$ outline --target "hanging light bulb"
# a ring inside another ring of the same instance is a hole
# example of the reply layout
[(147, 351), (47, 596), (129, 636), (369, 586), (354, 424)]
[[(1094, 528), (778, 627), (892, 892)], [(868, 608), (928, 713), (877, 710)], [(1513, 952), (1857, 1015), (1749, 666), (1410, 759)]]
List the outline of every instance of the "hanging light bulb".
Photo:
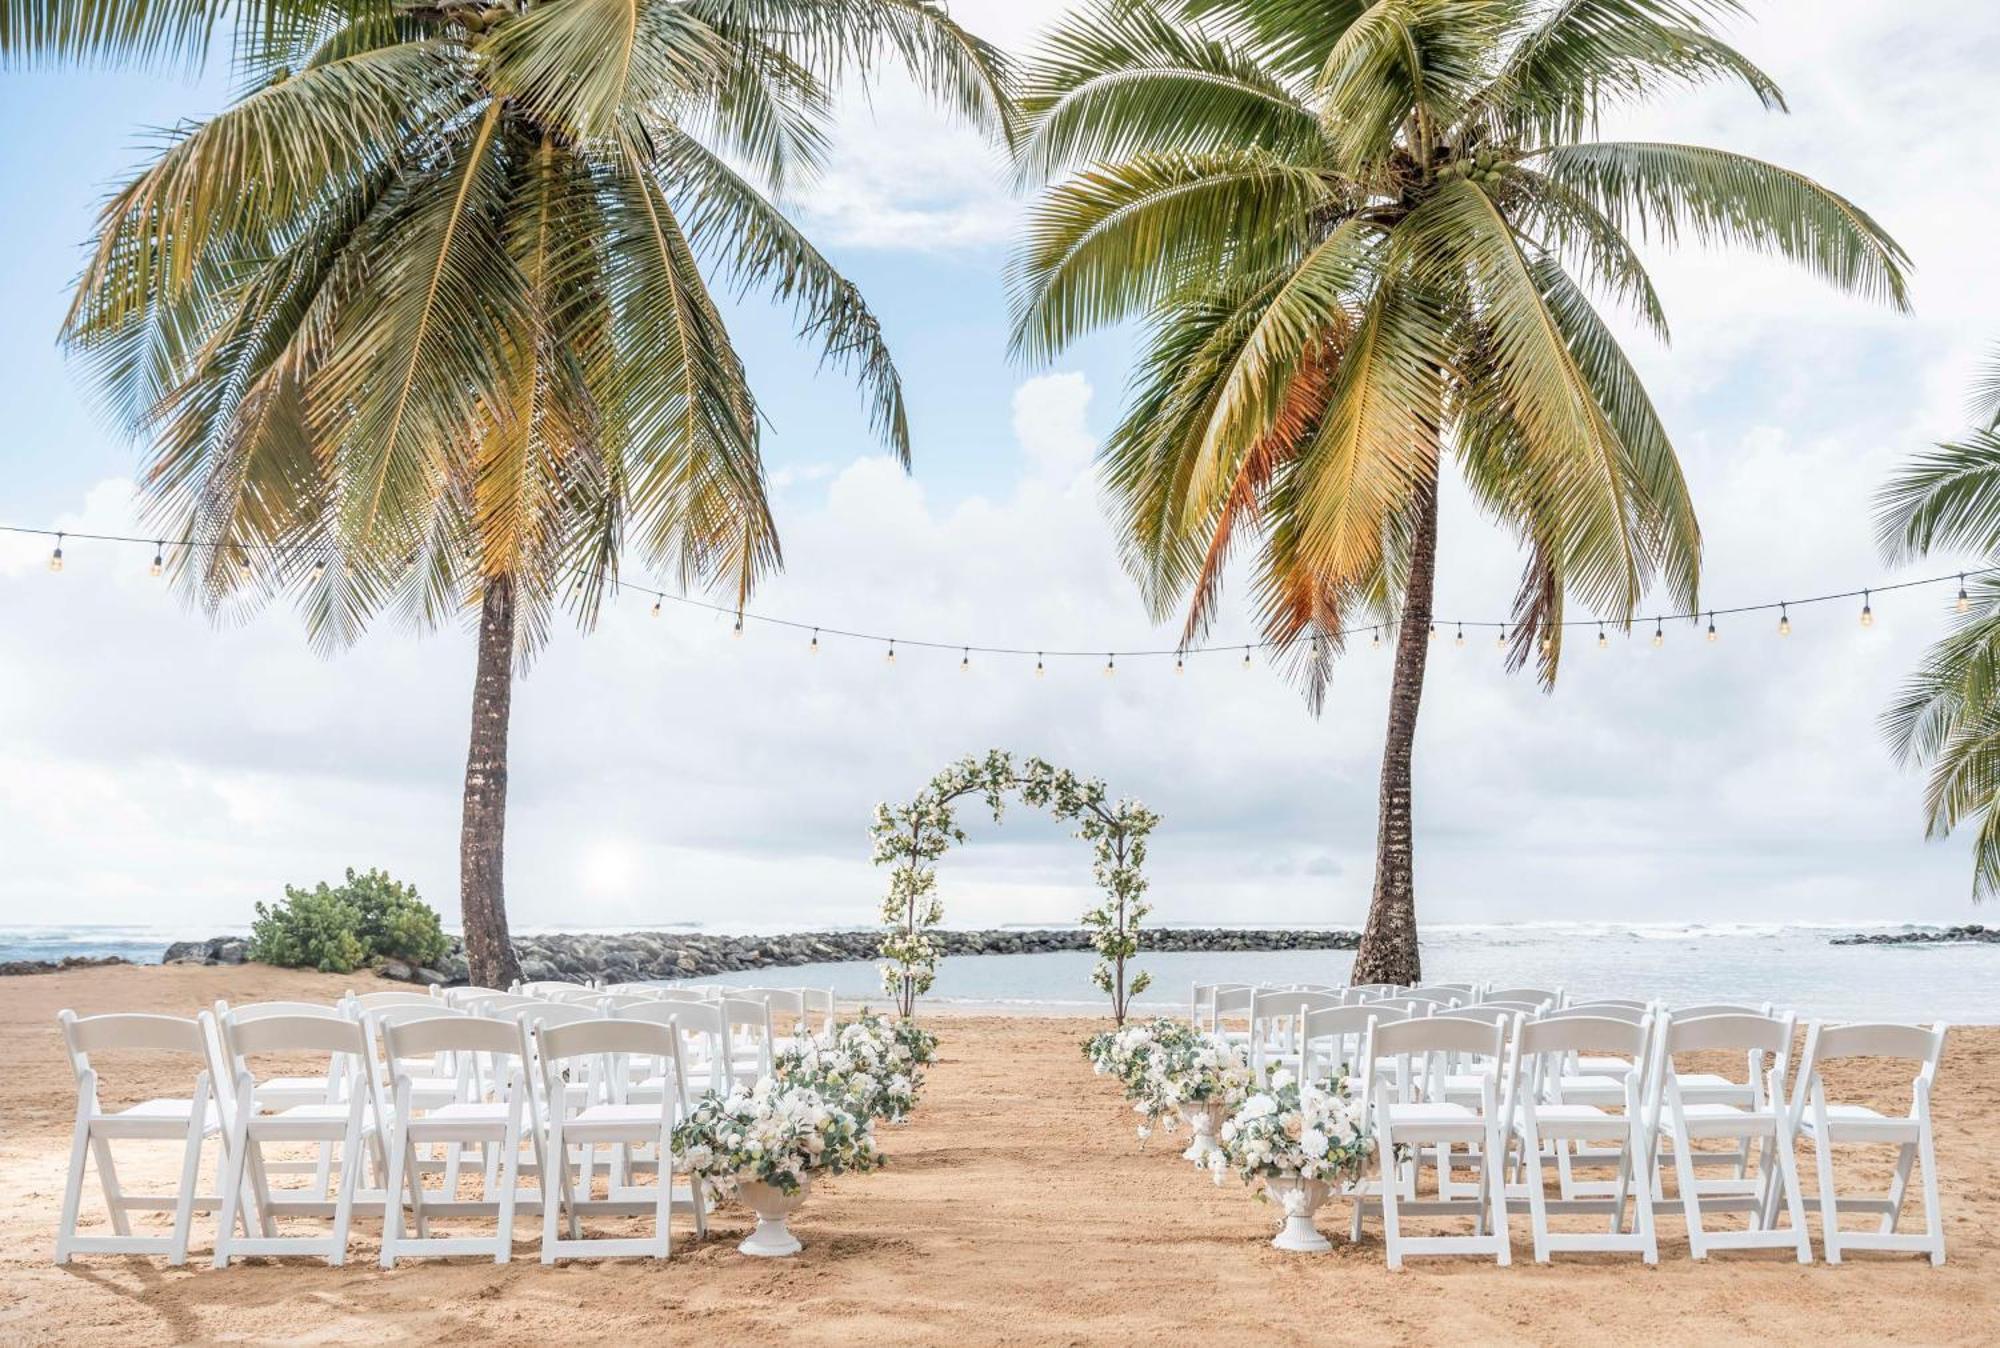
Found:
[(886, 653), (885, 662), (893, 666), (896, 658), (895, 642), (892, 637), (889, 641)]
[(743, 617), (739, 612), (734, 619), (732, 631), (732, 638), (739, 639), (742, 637), (744, 629)]
[(1781, 602), (1781, 616), (1777, 631), (1782, 638), (1791, 635), (1791, 625), (1789, 620), (1787, 606)]
[(1037, 658), (1035, 670), (1036, 676), (1040, 678), (1045, 676), (1045, 668), (1041, 651), (1037, 652)]
[(1875, 621), (1870, 602), (1870, 592), (1864, 589), (1864, 602), (1860, 617), (1860, 625), (1864, 628), (1869, 628), (1873, 626)]
[(1244, 655), (1242, 663), (1243, 669), (1247, 671), (1251, 668), (1251, 648), (1247, 644), (1244, 649)]
[(149, 566), (149, 576), (158, 577), (162, 574), (164, 565), (162, 541), (156, 541), (156, 553)]
[(323, 580), (327, 568), (324, 559), (320, 559), (315, 562), (312, 575), (314, 582), (318, 582)]
[(1437, 640), (1437, 626), (1434, 622), (1430, 624), (1428, 632), (1428, 640), (1433, 643)]
[(969, 656), (969, 647), (962, 649), (961, 672), (965, 673), (969, 672), (970, 667)]
[(1608, 637), (1605, 631), (1602, 621), (1598, 623), (1597, 645), (1600, 650), (1608, 649)]
[(1107, 653), (1107, 661), (1104, 670), (1104, 675), (1108, 678), (1115, 676), (1115, 665), (1113, 653)]
[(1545, 631), (1540, 639), (1540, 648), (1543, 653), (1548, 653), (1552, 648), (1553, 638), (1550, 632)]
[(583, 593), (585, 586), (584, 579), (580, 574), (572, 586), (572, 596), (579, 596)]
[(1176, 658), (1175, 671), (1178, 676), (1184, 674), (1184, 658), (1182, 654), (1177, 653)]
[(1664, 636), (1662, 619), (1656, 616), (1656, 629), (1652, 639), (1653, 646), (1657, 649), (1664, 645)]
[(819, 629), (814, 628), (812, 634), (809, 649), (810, 654), (815, 655), (820, 654), (820, 647), (818, 637)]
[(64, 566), (62, 545), (63, 534), (59, 532), (56, 536), (57, 540), (49, 561), (49, 570), (53, 573), (58, 573), (62, 571)]
[(1956, 611), (1962, 614), (1969, 610), (1969, 598), (1965, 586), (1963, 574), (1959, 578), (1959, 586), (1955, 601)]
[(1718, 641), (1718, 634), (1714, 619), (1714, 614), (1711, 610), (1708, 626), (1706, 632), (1706, 641), (1712, 644)]
[(1379, 628), (1373, 630), (1371, 638), (1371, 648), (1379, 650), (1381, 646), (1381, 633)]
[(1504, 649), (1506, 644), (1506, 630), (1503, 624), (1496, 638), (1496, 649)]
[(656, 597), (655, 602), (651, 607), (651, 616), (656, 619), (661, 616), (663, 600), (661, 597)]
[(251, 578), (251, 568), (247, 554), (239, 554), (236, 565), (239, 581), (248, 582)]
[(1460, 648), (1465, 647), (1466, 641), (1462, 623), (1459, 623), (1455, 639), (1455, 645)]

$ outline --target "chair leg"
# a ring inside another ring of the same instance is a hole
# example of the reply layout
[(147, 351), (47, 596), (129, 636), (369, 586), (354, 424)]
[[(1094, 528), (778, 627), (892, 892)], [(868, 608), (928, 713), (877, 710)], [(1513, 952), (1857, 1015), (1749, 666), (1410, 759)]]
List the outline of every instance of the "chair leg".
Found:
[(1675, 1167), (1690, 1247), (1690, 1257), (1697, 1260), (1706, 1259), (1707, 1247), (1701, 1221), (1698, 1186), (1691, 1155), (1692, 1144), (1683, 1131), (1674, 1138)]
[(1393, 1142), (1386, 1135), (1378, 1137), (1378, 1149), (1383, 1228), (1387, 1266), (1392, 1269), (1400, 1269), (1402, 1265), (1398, 1206), (1401, 1181), (1400, 1169), (1395, 1160)]
[(1481, 1172), (1482, 1196), (1490, 1205), (1493, 1235), (1497, 1242), (1496, 1261), (1501, 1267), (1511, 1264), (1511, 1232), (1508, 1224), (1504, 1175), (1502, 1164), (1503, 1153), (1499, 1134), (1490, 1119), (1483, 1149), (1484, 1164)]
[(1527, 1170), (1526, 1185), (1528, 1191), (1531, 1228), (1535, 1262), (1545, 1264), (1550, 1262), (1549, 1235), (1540, 1140), (1536, 1131), (1531, 1124), (1525, 1136), (1522, 1149)]
[(516, 1211), (521, 1123), (519, 1102), (517, 1097), (512, 1103), (505, 1138), (499, 1151), (497, 1181), (499, 1185), (495, 1256), (496, 1265), (511, 1262), (514, 1226)]
[(355, 1193), (359, 1183), (361, 1167), (359, 1163), (363, 1142), (361, 1127), (361, 1102), (358, 1098), (350, 1117), (342, 1148), (341, 1182), (336, 1200), (333, 1228), (333, 1248), (328, 1257), (328, 1265), (339, 1267), (345, 1263)]
[(1837, 1265), (1842, 1262), (1836, 1182), (1832, 1160), (1832, 1140), (1826, 1129), (1820, 1129), (1813, 1137), (1824, 1255), (1828, 1265)]
[[(248, 1137), (245, 1114), (249, 1107), (247, 1093), (240, 1103), (224, 1154), (220, 1186), (221, 1204), (212, 1263), (216, 1269), (228, 1267), (237, 1214), (241, 1204), (248, 1157), (252, 1144)], [(275, 1234), (275, 1227), (266, 1221), (259, 1229)]]
[(1794, 1231), (1798, 1261), (1802, 1264), (1811, 1264), (1813, 1257), (1793, 1144), (1781, 1117), (1772, 1145), (1777, 1154), (1779, 1181), (1784, 1190), (1787, 1212)]
[(108, 1207), (113, 1231), (119, 1236), (130, 1236), (130, 1226), (124, 1195), (118, 1179), (109, 1140), (93, 1135), (91, 1141), (101, 1185)]
[(1621, 1176), (1620, 1217), (1623, 1210), (1622, 1179), (1629, 1178), (1631, 1183), (1635, 1228), (1642, 1241), (1642, 1261), (1649, 1266), (1659, 1262), (1655, 1214), (1651, 1196), (1654, 1181), (1650, 1172), (1653, 1154), (1635, 1120), (1626, 1151), (1626, 1173)]
[(195, 1193), (198, 1181), (207, 1105), (205, 1097), (196, 1099), (185, 1149), (176, 1202), (168, 1263), (176, 1267), (186, 1265)]
[(1931, 1243), (1930, 1261), (1934, 1267), (1943, 1265), (1945, 1258), (1944, 1236), (1932, 1132), (1928, 1117), (1921, 1122), (1918, 1145), (1925, 1207), (1926, 1231)]
[(656, 1223), (656, 1234), (659, 1258), (663, 1260), (671, 1257), (671, 1205), (673, 1188), (669, 1137), (663, 1133), (658, 1144), (659, 1165), (657, 1174)]
[(75, 1239), (85, 1172), (91, 1139), (86, 1104), (80, 1102), (73, 1136), (70, 1163), (66, 1180), (54, 1262), (59, 1265), (67, 1263), (71, 1256), (71, 1242)]
[(1892, 1234), (1896, 1232), (1900, 1219), (1901, 1211), (1906, 1200), (1908, 1185), (1917, 1149), (1914, 1143), (1905, 1143), (1900, 1146), (1898, 1158), (1887, 1196), (1888, 1209), (1882, 1217), (1879, 1228), (1879, 1234)]
[(406, 1115), (399, 1113), (396, 1120), (399, 1137), (392, 1139), (388, 1149), (388, 1172), (384, 1184), (384, 1211), (379, 1263), (382, 1268), (391, 1269), (395, 1266), (398, 1245), (403, 1238), (404, 1229), (403, 1208), (407, 1138), (405, 1121)]

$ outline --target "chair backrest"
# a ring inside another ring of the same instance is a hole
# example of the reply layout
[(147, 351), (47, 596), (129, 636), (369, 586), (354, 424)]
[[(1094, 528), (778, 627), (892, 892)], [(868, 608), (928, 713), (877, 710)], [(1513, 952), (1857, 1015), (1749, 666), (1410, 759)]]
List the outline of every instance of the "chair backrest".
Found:
[(651, 995), (622, 994), (606, 990), (591, 1000), (599, 1007), (617, 1010), (657, 1003), (660, 999)]
[(1342, 1007), (1345, 1003), (1342, 993), (1335, 991), (1293, 990), (1254, 991), (1250, 1012), (1252, 1023), (1277, 1018), (1298, 1018), (1310, 1012)]
[(697, 1015), (708, 1008), (672, 1001), (650, 1000), (637, 1000), (624, 1005), (608, 1006), (605, 1014), (612, 1018), (636, 1020), (665, 1025), (691, 1015)]
[(1467, 982), (1451, 983), (1427, 983), (1419, 984), (1410, 989), (1411, 992), (1423, 994), (1459, 994), (1467, 998), (1475, 997), (1481, 991), (1481, 985)]
[(207, 1067), (207, 1051), (203, 1029), (198, 1019), (142, 1013), (112, 1013), (81, 1017), (66, 1009), (59, 1012), (58, 1019), (73, 1066), (80, 1081), (91, 1069), (87, 1055), (100, 1051), (127, 1051), (166, 1052), (196, 1056)]
[(435, 1007), (444, 1004), (443, 999), (424, 993), (396, 990), (367, 993), (348, 993), (346, 1000), (349, 1004), (363, 1012), (371, 1012), (391, 1007), (415, 1005)]
[(1933, 1073), (1942, 1055), (1947, 1028), (1942, 1022), (1928, 1026), (1884, 1023), (1849, 1023), (1821, 1026), (1817, 1037), (1817, 1061), (1859, 1057), (1903, 1059), (1920, 1063)]
[(1737, 1015), (1767, 1018), (1772, 1017), (1774, 1010), (1773, 1003), (1767, 1001), (1756, 1005), (1741, 1003), (1712, 1003), (1696, 1004), (1673, 1009), (1671, 1015), (1677, 1022), (1716, 1016)]
[(254, 1054), (274, 1054), (293, 1053), (361, 1055), (367, 1051), (364, 1030), (359, 1021), (313, 1015), (279, 1015), (244, 1021), (231, 1018), (223, 1022), (225, 1045), (236, 1058), (244, 1058)]
[(252, 1003), (232, 1006), (224, 999), (214, 1003), (213, 1011), (218, 1020), (225, 1016), (234, 1016), (238, 1022), (243, 1022), (278, 1015), (316, 1015), (334, 1018), (347, 1018), (347, 1010), (340, 1006), (296, 1001), (276, 1001)]
[(1647, 1012), (1653, 1011), (1655, 1003), (1648, 1000), (1620, 998), (1593, 998), (1583, 1001), (1570, 1001), (1561, 1009), (1568, 1010), (1603, 1007), (1626, 1009)]
[(1541, 1021), (1555, 1021), (1580, 1018), (1618, 1020), (1634, 1026), (1651, 1019), (1650, 1011), (1642, 1005), (1636, 1006), (1621, 1002), (1578, 1005), (1556, 1010), (1543, 1011), (1537, 1019)]
[(448, 1014), (382, 1023), (382, 1042), (390, 1062), (449, 1054), (478, 1054), (519, 1058), (526, 1055), (524, 1032), (520, 1025), (460, 1014)]
[[(1384, 1018), (1399, 1018), (1395, 1011), (1384, 1012), (1377, 1007), (1355, 1004), (1306, 1011), (1299, 1020), (1296, 1073), (1301, 1081), (1317, 1079), (1320, 1075), (1316, 1070), (1324, 1058), (1348, 1074), (1357, 1073), (1370, 1057), (1370, 1033), (1374, 1025)], [(1334, 1040), (1331, 1053), (1324, 1055), (1315, 1052), (1315, 1045)]]
[(1518, 1051), (1522, 1057), (1587, 1053), (1624, 1056), (1638, 1059), (1646, 1052), (1652, 1029), (1650, 1016), (1635, 1022), (1609, 1017), (1593, 1017), (1558, 1013), (1551, 1016), (1523, 1022), (1519, 1028)]
[(1408, 1055), (1438, 1053), (1470, 1054), (1493, 1058), (1496, 1062), (1505, 1055), (1506, 1024), (1491, 1025), (1481, 1021), (1442, 1015), (1431, 1015), (1377, 1024), (1374, 1034), (1374, 1055), (1377, 1060)]
[(490, 997), (509, 995), (505, 990), (474, 985), (464, 985), (439, 990), (439, 994), (448, 1004), (459, 1007), (466, 1007)]
[(1222, 1018), (1226, 1016), (1247, 1016), (1258, 992), (1257, 988), (1247, 985), (1216, 986), (1207, 1004), (1212, 1025), (1218, 1027)]
[(1434, 1018), (1453, 1018), (1473, 1020), (1496, 1025), (1511, 1021), (1519, 1017), (1532, 1017), (1535, 1013), (1535, 1008), (1529, 1007), (1524, 1011), (1518, 1008), (1518, 1004), (1478, 1003), (1433, 1011)]
[(1564, 1003), (1562, 989), (1541, 989), (1525, 987), (1487, 989), (1481, 1000), (1487, 1002), (1503, 1002), (1510, 1001), (1559, 1007)]
[(627, 981), (603, 986), (601, 991), (609, 995), (648, 997), (657, 996), (660, 989), (658, 984), (647, 981)]
[(520, 995), (543, 997), (558, 993), (567, 993), (577, 990), (581, 985), (575, 982), (562, 980), (534, 980), (536, 981), (518, 982), (509, 990)]
[(511, 1009), (505, 1013), (528, 1027), (568, 1025), (601, 1018), (596, 1008), (581, 1004), (541, 1001), (537, 1000)]
[(1363, 1004), (1380, 1011), (1393, 1012), (1399, 1017), (1428, 1016), (1436, 1010), (1437, 1004), (1428, 999), (1404, 997), (1385, 997)]
[(832, 988), (808, 988), (800, 990), (805, 1015), (821, 1017), (821, 1030), (831, 1028), (837, 1013), (837, 999)]
[(470, 1000), (460, 1005), (474, 1014), (489, 1017), (511, 1017), (510, 1012), (525, 1006), (551, 1005), (536, 998), (506, 993), (490, 993)]
[(643, 1020), (594, 1018), (563, 1025), (537, 1024), (533, 1034), (544, 1069), (554, 1080), (561, 1064), (575, 1059), (613, 1055), (636, 1055), (678, 1058), (675, 1037), (666, 1026)]
[(1366, 984), (1349, 984), (1349, 992), (1363, 994), (1377, 1000), (1387, 996), (1398, 994), (1405, 990), (1401, 985), (1389, 983), (1370, 983)]
[(1540, 1016), (1547, 1013), (1553, 1004), (1543, 1002), (1507, 999), (1509, 1000), (1484, 1000), (1456, 1009), (1491, 1008), (1515, 1014)]
[(602, 991), (593, 985), (584, 984), (563, 984), (543, 990), (538, 994), (552, 1001), (596, 1007), (604, 995)]
[(1670, 1056), (1683, 1052), (1705, 1050), (1734, 1050), (1783, 1056), (1789, 1054), (1795, 1019), (1789, 1014), (1777, 1017), (1748, 1013), (1725, 1013), (1688, 1018), (1672, 1015), (1668, 1018), (1665, 1051)]
[(1459, 994), (1409, 991), (1389, 1000), (1427, 1004), (1435, 1008), (1442, 1009), (1467, 1004), (1470, 999)]

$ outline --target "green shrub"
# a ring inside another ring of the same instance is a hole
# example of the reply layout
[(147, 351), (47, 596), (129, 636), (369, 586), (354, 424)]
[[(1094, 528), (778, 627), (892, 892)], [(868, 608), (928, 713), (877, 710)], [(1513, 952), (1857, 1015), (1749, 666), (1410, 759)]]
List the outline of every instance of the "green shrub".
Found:
[(394, 881), (386, 872), (372, 870), (359, 876), (351, 867), (342, 886), (334, 889), (323, 882), (310, 890), (287, 886), (284, 901), (273, 906), (258, 902), (247, 956), (252, 960), (287, 967), (312, 967), (325, 972), (346, 973), (373, 959), (394, 958), (420, 965), (434, 964), (448, 953), (449, 943), (441, 929), (438, 914), (421, 900), (414, 888)]
[(449, 941), (442, 931), (438, 913), (422, 901), (414, 887), (396, 882), (385, 872), (373, 870), (359, 876), (350, 868), (346, 873), (346, 884), (340, 892), (359, 914), (359, 934), (374, 958), (394, 958), (420, 965), (432, 965), (449, 953)]
[(285, 967), (312, 967), (324, 972), (348, 973), (364, 962), (369, 952), (358, 932), (359, 914), (340, 894), (322, 883), (312, 892), (287, 886), (285, 901), (273, 906), (258, 901), (247, 954), (252, 960)]

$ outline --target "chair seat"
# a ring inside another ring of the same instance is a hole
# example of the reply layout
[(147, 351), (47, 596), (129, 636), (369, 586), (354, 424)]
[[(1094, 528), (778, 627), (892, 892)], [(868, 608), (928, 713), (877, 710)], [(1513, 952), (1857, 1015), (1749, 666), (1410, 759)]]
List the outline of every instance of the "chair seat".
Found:
[[(1696, 1103), (1684, 1105), (1682, 1112), (1686, 1119), (1689, 1140), (1707, 1137), (1740, 1137), (1768, 1131), (1775, 1126), (1775, 1114), (1769, 1110), (1756, 1111), (1722, 1103)], [(1668, 1136), (1678, 1136), (1678, 1125), (1671, 1110), (1662, 1110), (1658, 1125), (1661, 1133)]]
[(1634, 1064), (1629, 1060), (1617, 1057), (1580, 1056), (1576, 1064), (1579, 1072), (1585, 1074), (1596, 1074), (1612, 1076), (1621, 1080), (1633, 1070)]
[(327, 1077), (278, 1076), (256, 1082), (254, 1092), (257, 1098), (262, 1099), (280, 1095), (314, 1093), (324, 1097), (328, 1090)]
[[(1834, 1140), (1845, 1139), (1862, 1140), (1869, 1139), (1898, 1140), (1916, 1137), (1922, 1128), (1918, 1120), (1905, 1116), (1886, 1116), (1869, 1107), (1856, 1105), (1827, 1105), (1826, 1110), (1828, 1131)], [(1809, 1109), (1800, 1123), (1800, 1134), (1816, 1139), (1818, 1135), (1817, 1118)]]
[(635, 1104), (597, 1104), (589, 1107), (564, 1122), (565, 1132), (581, 1126), (617, 1124), (628, 1125), (651, 1123), (657, 1124), (661, 1117), (661, 1111), (657, 1105)]
[[(108, 1136), (141, 1137), (184, 1137), (188, 1131), (193, 1109), (193, 1100), (184, 1098), (158, 1098), (144, 1101), (123, 1109), (97, 1115), (93, 1124), (101, 1134)], [(212, 1101), (206, 1108), (202, 1126), (204, 1137), (220, 1131), (219, 1117)]]

